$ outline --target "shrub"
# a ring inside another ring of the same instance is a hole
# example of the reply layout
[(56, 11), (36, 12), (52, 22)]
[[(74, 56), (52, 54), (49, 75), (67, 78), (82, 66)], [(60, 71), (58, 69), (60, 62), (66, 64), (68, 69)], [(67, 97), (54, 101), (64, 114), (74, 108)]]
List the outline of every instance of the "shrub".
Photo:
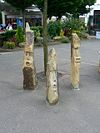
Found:
[(14, 36), (7, 41), (12, 42), (14, 42), (17, 47), (17, 43), (16, 36)]
[(85, 23), (78, 19), (73, 18), (71, 19), (70, 19), (64, 22), (63, 27), (64, 30), (65, 28), (68, 32), (67, 31), (67, 36), (71, 36), (72, 32), (74, 32), (78, 34), (80, 37), (81, 32), (85, 31), (86, 30)]
[(62, 28), (62, 23), (61, 25), (60, 21), (52, 21), (48, 23), (48, 35), (52, 38), (56, 36), (59, 36), (60, 34), (60, 32)]
[(7, 40), (8, 40), (14, 37), (16, 33), (16, 31), (14, 30), (9, 30), (11, 31), (6, 31), (3, 35), (6, 39)]
[(32, 28), (30, 29), (34, 31), (34, 37), (37, 41), (37, 37), (43, 36), (42, 35), (43, 30), (42, 26), (33, 26), (35, 27), (30, 27)]
[(0, 35), (0, 47), (4, 46), (3, 45), (4, 40), (5, 42), (5, 36), (1, 34)]
[(18, 26), (17, 28), (16, 37), (17, 43), (19, 43), (24, 42), (25, 38), (24, 37), (24, 32), (21, 26)]
[(15, 43), (14, 42), (10, 42), (6, 41), (8, 42), (4, 42), (3, 47), (9, 49), (14, 49), (15, 47)]

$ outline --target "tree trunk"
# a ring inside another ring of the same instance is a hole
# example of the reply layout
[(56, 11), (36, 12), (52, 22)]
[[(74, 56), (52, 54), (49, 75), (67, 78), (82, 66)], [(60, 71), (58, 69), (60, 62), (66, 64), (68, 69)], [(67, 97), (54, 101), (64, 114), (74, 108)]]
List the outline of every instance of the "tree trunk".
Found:
[(43, 18), (43, 43), (44, 57), (44, 70), (46, 76), (47, 65), (48, 57), (48, 52), (47, 39), (47, 6), (48, 0), (44, 0), (44, 5)]

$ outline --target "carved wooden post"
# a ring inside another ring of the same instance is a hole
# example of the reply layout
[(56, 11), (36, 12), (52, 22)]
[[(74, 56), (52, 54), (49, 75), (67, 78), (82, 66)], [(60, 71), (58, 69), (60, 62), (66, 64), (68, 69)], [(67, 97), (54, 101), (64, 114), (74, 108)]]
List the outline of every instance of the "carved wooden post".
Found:
[(50, 50), (48, 58), (47, 69), (47, 74), (46, 72), (47, 80), (47, 100), (49, 103), (50, 104), (56, 104), (58, 101), (59, 96), (58, 91), (57, 76), (57, 67), (56, 56), (56, 52), (54, 48)]
[(74, 89), (79, 89), (79, 85), (80, 75), (80, 54), (79, 50), (80, 46), (80, 40), (77, 34), (76, 33), (72, 33), (72, 37), (71, 50), (71, 82)]
[(34, 51), (33, 53), (34, 49), (34, 36), (33, 31), (31, 31), (28, 23), (26, 23), (26, 42), (24, 52), (24, 57), (23, 72), (23, 88), (26, 89), (31, 90), (35, 89), (36, 83), (37, 85), (36, 74), (36, 70), (34, 62)]

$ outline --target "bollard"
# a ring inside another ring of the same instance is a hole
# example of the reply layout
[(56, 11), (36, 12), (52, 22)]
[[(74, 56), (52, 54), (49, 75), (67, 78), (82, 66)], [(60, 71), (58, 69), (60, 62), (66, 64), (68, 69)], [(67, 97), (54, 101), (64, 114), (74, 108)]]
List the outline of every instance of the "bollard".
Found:
[(37, 83), (36, 74), (36, 70), (34, 62), (34, 51), (33, 53), (34, 49), (34, 36), (33, 31), (31, 31), (28, 23), (26, 23), (26, 42), (24, 50), (24, 56), (23, 71), (23, 88), (28, 90), (32, 90), (35, 89)]
[(48, 96), (46, 98), (49, 103), (49, 104), (53, 105), (57, 103), (59, 98), (58, 89), (57, 74), (57, 65), (56, 56), (56, 52), (54, 48), (50, 50), (48, 57), (47, 70), (46, 75), (47, 79), (46, 83), (47, 81), (47, 92), (46, 96)]
[(80, 59), (81, 59), (79, 50), (80, 46), (80, 40), (77, 34), (76, 33), (72, 33), (72, 37), (71, 50), (71, 82), (74, 89), (79, 89), (80, 74)]

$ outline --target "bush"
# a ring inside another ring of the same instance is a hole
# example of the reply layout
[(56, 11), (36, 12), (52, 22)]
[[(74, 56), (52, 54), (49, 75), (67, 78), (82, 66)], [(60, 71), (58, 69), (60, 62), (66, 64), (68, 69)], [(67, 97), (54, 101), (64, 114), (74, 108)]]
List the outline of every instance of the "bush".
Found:
[(66, 28), (67, 34), (67, 36), (71, 36), (72, 32), (74, 32), (78, 34), (80, 37), (81, 32), (85, 31), (83, 32), (85, 32), (86, 29), (85, 24), (85, 23), (78, 19), (73, 18), (71, 19), (70, 19), (64, 22), (63, 27), (64, 31)]
[(3, 35), (6, 39), (7, 40), (8, 40), (14, 37), (16, 33), (16, 31), (15, 30), (11, 30), (9, 31), (5, 31), (7, 32), (3, 33)]
[(34, 32), (34, 37), (36, 41), (38, 39), (36, 38), (42, 36), (43, 29), (42, 26), (33, 26), (35, 27), (31, 27), (31, 30), (35, 31)]
[(16, 36), (14, 36), (7, 41), (12, 42), (14, 42), (17, 47), (17, 43)]
[(5, 42), (5, 36), (0, 34), (0, 47), (4, 46), (3, 45), (4, 40)]
[(15, 47), (15, 43), (14, 42), (10, 42), (6, 41), (8, 42), (4, 42), (3, 47), (4, 48), (10, 49), (14, 49)]
[(48, 23), (48, 35), (52, 38), (56, 36), (59, 36), (60, 34), (60, 32), (62, 28), (62, 23), (61, 25), (60, 21), (53, 21), (55, 22), (52, 21)]
[(16, 37), (17, 43), (19, 43), (24, 42), (25, 38), (24, 37), (24, 32), (21, 26), (18, 26), (17, 28)]

